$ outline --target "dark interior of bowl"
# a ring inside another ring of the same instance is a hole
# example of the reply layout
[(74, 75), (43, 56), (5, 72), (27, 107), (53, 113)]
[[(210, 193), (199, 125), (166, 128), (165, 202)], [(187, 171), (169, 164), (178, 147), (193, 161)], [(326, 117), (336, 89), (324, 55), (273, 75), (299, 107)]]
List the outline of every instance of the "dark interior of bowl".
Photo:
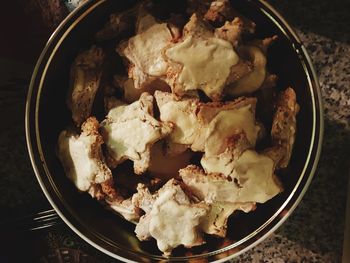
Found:
[[(39, 94), (38, 129), (39, 133), (38, 141), (42, 148), (42, 158), (43, 165), (37, 161), (36, 165), (45, 168), (45, 172), (41, 172), (40, 176), (51, 200), (71, 224), (74, 229), (79, 231), (83, 236), (99, 246), (117, 255), (138, 261), (142, 261), (150, 255), (161, 256), (161, 252), (157, 248), (155, 241), (139, 242), (134, 233), (134, 225), (127, 222), (118, 216), (108, 211), (86, 194), (79, 193), (73, 185), (66, 177), (59, 161), (55, 154), (55, 149), (59, 132), (71, 123), (71, 117), (65, 102), (66, 94), (69, 84), (69, 77), (70, 65), (79, 51), (90, 47), (95, 42), (94, 35), (104, 24), (108, 20), (111, 13), (128, 8), (133, 5), (134, 1), (114, 1), (102, 1), (86, 17), (80, 17), (83, 11), (87, 10), (92, 4), (87, 5), (74, 15), (57, 33), (43, 58), (43, 64), (47, 63), (50, 54), (63, 32), (72, 24), (72, 20), (79, 17), (80, 21), (73, 28), (58, 46), (49, 63), (46, 74), (39, 71), (36, 79), (43, 76), (42, 90)], [(257, 25), (257, 31), (256, 36), (260, 38), (274, 35), (278, 35), (279, 39), (270, 49), (268, 55), (269, 70), (279, 76), (278, 87), (279, 91), (291, 85), (296, 91), (297, 99), (301, 109), (297, 119), (298, 129), (293, 155), (289, 167), (278, 173), (285, 188), (284, 192), (266, 203), (259, 205), (255, 211), (247, 214), (243, 213), (234, 214), (229, 221), (228, 234), (225, 240), (209, 237), (205, 245), (189, 250), (181, 248), (174, 250), (174, 256), (198, 255), (217, 251), (246, 237), (254, 232), (272, 218), (285, 202), (295, 188), (305, 166), (310, 147), (313, 127), (313, 110), (311, 100), (311, 91), (304, 68), (295, 46), (270, 18), (263, 13), (261, 6), (257, 1), (235, 0), (233, 6), (243, 14), (255, 21)], [(164, 8), (176, 10), (181, 10), (183, 1), (173, 1), (171, 5), (167, 0)], [(243, 244), (236, 248), (236, 252), (245, 246)], [(260, 234), (256, 234), (252, 239), (258, 239)], [(139, 253), (143, 254), (144, 258), (136, 255)], [(272, 228), (268, 223), (265, 227)], [(38, 88), (34, 85), (34, 90)]]

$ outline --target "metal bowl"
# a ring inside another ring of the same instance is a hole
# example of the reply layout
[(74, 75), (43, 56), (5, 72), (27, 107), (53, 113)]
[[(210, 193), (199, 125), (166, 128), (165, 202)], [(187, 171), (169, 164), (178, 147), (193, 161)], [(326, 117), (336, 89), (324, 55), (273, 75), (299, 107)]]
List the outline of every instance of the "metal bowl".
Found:
[[(284, 88), (290, 85), (295, 88), (301, 110), (297, 118), (298, 128), (293, 155), (289, 167), (278, 174), (286, 188), (284, 192), (268, 202), (258, 206), (255, 212), (237, 214), (230, 218), (226, 240), (209, 238), (207, 244), (190, 250), (177, 248), (172, 257), (164, 258), (157, 248), (155, 241), (139, 242), (134, 233), (134, 225), (106, 210), (102, 206), (85, 194), (80, 194), (65, 176), (61, 165), (55, 154), (55, 148), (59, 132), (70, 122), (70, 114), (64, 102), (68, 86), (70, 66), (78, 51), (94, 44), (94, 33), (98, 31), (108, 19), (111, 13), (129, 8), (136, 2), (134, 1), (97, 0), (89, 1), (69, 15), (52, 35), (42, 53), (35, 68), (28, 93), (25, 122), (28, 148), (33, 167), (42, 189), (53, 207), (66, 224), (82, 238), (91, 245), (114, 258), (129, 262), (149, 262), (166, 260), (179, 262), (197, 260), (221, 262), (237, 256), (260, 242), (279, 227), (293, 211), (303, 196), (313, 177), (320, 154), (323, 131), (323, 117), (320, 90), (315, 72), (304, 46), (296, 34), (283, 18), (266, 1), (250, 0), (236, 0), (233, 5), (242, 13), (257, 23), (257, 37), (278, 35), (279, 39), (269, 51), (269, 68), (280, 77), (278, 87)], [(177, 1), (167, 2), (168, 8), (176, 7)]]

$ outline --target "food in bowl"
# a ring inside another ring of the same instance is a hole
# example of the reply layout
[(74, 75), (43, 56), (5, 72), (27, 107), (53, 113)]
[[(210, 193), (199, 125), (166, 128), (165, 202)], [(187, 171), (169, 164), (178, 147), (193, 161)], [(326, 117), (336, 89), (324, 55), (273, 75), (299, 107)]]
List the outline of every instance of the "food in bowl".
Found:
[[(147, 1), (128, 11), (110, 16), (111, 20), (96, 36), (96, 44), (76, 57), (71, 70), (71, 85), (67, 97), (67, 104), (72, 113), (73, 125), (60, 133), (57, 153), (67, 175), (81, 192), (87, 192), (107, 207), (135, 224), (135, 235), (142, 241), (156, 239), (158, 247), (165, 255), (170, 255), (173, 249), (181, 245), (190, 248), (205, 243), (205, 234), (221, 237), (226, 236), (228, 218), (238, 209), (247, 213), (256, 209), (257, 204), (266, 202), (283, 191), (283, 187), (274, 170), (286, 168), (291, 157), (296, 131), (296, 116), (299, 110), (294, 89), (288, 88), (274, 96), (277, 76), (269, 73), (267, 67), (267, 48), (278, 39), (274, 36), (262, 40), (254, 39), (255, 24), (242, 16), (230, 6), (229, 0), (212, 1), (188, 1), (188, 15), (176, 14), (162, 20), (153, 15), (156, 3)], [(109, 70), (106, 46), (97, 46), (104, 41), (109, 41), (125, 30), (129, 30), (132, 17), (136, 19), (135, 34), (116, 43), (116, 52), (124, 61), (126, 72)], [(275, 103), (274, 113), (270, 116), (271, 124), (263, 124), (257, 117), (257, 103), (267, 107)], [(98, 91), (104, 96), (105, 117), (99, 120), (95, 117), (94, 106)]]

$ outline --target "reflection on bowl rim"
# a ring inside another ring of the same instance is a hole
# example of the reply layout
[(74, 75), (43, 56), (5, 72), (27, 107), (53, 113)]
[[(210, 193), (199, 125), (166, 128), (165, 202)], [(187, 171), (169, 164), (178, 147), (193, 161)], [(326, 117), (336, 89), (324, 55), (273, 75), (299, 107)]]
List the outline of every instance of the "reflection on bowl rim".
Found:
[[(280, 14), (269, 4), (263, 0), (254, 0), (261, 10), (279, 29), (290, 41), (298, 55), (306, 74), (311, 95), (312, 103), (312, 131), (311, 142), (307, 158), (299, 179), (291, 193), (279, 209), (275, 212), (273, 216), (257, 229), (244, 238), (226, 247), (207, 253), (194, 256), (184, 257), (171, 257), (169, 260), (181, 261), (182, 260), (206, 258), (216, 260), (215, 262), (222, 262), (233, 258), (243, 253), (261, 242), (278, 228), (284, 222), (297, 206), (305, 193), (310, 183), (315, 172), (320, 155), (323, 136), (323, 112), (321, 95), (317, 76), (308, 54), (304, 46), (297, 35)], [(71, 221), (67, 219), (67, 213), (75, 214), (73, 211), (66, 211), (63, 213), (51, 196), (46, 187), (40, 174), (38, 166), (40, 160), (41, 165), (45, 172), (52, 187), (54, 186), (43, 154), (40, 140), (38, 119), (39, 109), (39, 102), (40, 96), (47, 70), (56, 52), (61, 44), (70, 32), (77, 24), (97, 7), (108, 0), (100, 0), (96, 2), (92, 1), (88, 1), (76, 9), (62, 22), (51, 36), (46, 45), (39, 58), (33, 73), (27, 97), (26, 105), (25, 122), (27, 145), (32, 165), (40, 185), (46, 197), (57, 213), (72, 230), (88, 243), (106, 254), (116, 259), (128, 262), (135, 262), (111, 252), (102, 247), (82, 233)], [(37, 94), (33, 95), (39, 73), (42, 73), (39, 83)], [(130, 253), (145, 259), (146, 255), (129, 250)], [(45, 66), (43, 66), (47, 53), (54, 44), (54, 46), (46, 62)], [(163, 260), (167, 258), (159, 256), (149, 256), (154, 260)], [(247, 243), (246, 247), (236, 252), (237, 246)], [(92, 234), (99, 238), (104, 239), (97, 233)], [(36, 95), (35, 107), (31, 106)], [(268, 230), (267, 225), (272, 226)], [(36, 142), (35, 151), (33, 147)], [(108, 240), (103, 240), (108, 243)], [(310, 163), (313, 158), (314, 161)]]

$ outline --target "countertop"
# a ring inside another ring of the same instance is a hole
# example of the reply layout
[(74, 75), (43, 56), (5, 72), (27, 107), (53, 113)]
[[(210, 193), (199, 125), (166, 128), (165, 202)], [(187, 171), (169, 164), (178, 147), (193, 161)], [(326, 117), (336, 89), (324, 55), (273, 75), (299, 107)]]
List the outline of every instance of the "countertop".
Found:
[[(345, 205), (349, 171), (350, 141), (350, 26), (350, 0), (293, 0), (271, 0), (272, 5), (276, 7), (296, 29), (312, 59), (319, 77), (324, 104), (325, 130), (321, 158), (314, 178), (304, 198), (289, 219), (273, 234), (261, 243), (232, 262), (340, 262), (342, 249), (345, 215)], [(1, 214), (0, 219), (16, 217), (50, 208), (38, 185), (27, 152), (24, 131), (24, 111), (26, 94), (30, 77), (35, 61), (51, 28), (42, 28), (38, 31), (35, 22), (29, 21), (27, 25), (13, 26), (22, 30), (34, 30), (29, 33), (33, 38), (42, 40), (26, 42), (19, 39), (14, 46), (10, 46), (11, 36), (0, 45), (0, 117), (1, 121), (0, 138), (0, 190), (2, 194), (0, 200)], [(7, 239), (7, 246), (3, 247), (0, 256), (0, 262), (12, 262), (9, 255), (13, 255), (20, 249), (27, 253), (29, 262), (51, 253), (59, 247), (78, 249), (96, 259), (96, 262), (113, 262), (113, 260), (89, 246), (63, 224), (34, 234), (35, 238), (25, 234)], [(33, 242), (47, 249), (23, 249), (24, 242)], [(2, 19), (15, 22), (16, 17), (23, 17), (21, 12), (14, 16), (7, 14)], [(53, 23), (57, 23), (61, 18), (58, 14)], [(12, 51), (4, 52), (6, 45)], [(30, 48), (32, 55), (24, 52)], [(23, 15), (29, 17), (29, 13), (23, 11)], [(2, 25), (0, 29), (10, 31)], [(13, 4), (12, 8), (18, 7)], [(18, 53), (15, 48), (19, 48)]]

